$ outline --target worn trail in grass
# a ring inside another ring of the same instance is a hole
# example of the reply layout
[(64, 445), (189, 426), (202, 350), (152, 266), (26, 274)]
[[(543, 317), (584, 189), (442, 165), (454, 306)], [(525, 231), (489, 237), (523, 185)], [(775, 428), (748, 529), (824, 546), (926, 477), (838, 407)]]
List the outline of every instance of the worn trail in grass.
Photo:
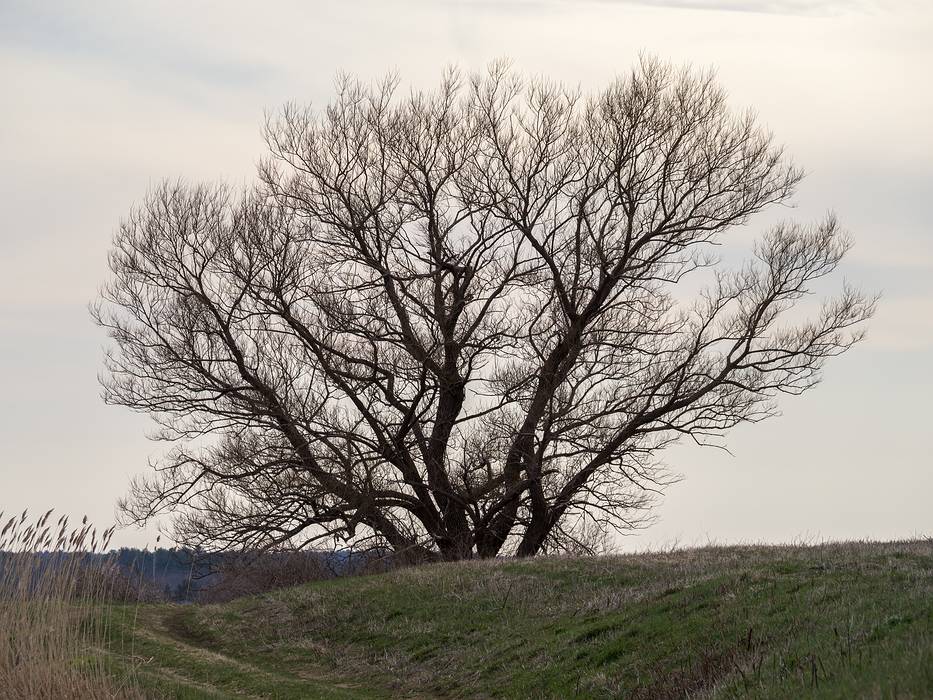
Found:
[(588, 559), (560, 558), (433, 565), (378, 576), (323, 582), (216, 606), (150, 606), (138, 610), (132, 653), (143, 660), (140, 676), (152, 693), (174, 697), (359, 698), (387, 697), (636, 698), (933, 697), (933, 540), (883, 544), (839, 544), (810, 547), (736, 547)]
[(136, 671), (136, 676), (146, 695), (155, 698), (181, 698), (185, 700), (198, 700), (210, 698), (243, 698), (322, 699), (349, 700), (386, 697), (386, 693), (377, 690), (370, 692), (336, 674), (305, 663), (302, 668), (280, 669), (262, 662), (261, 655), (256, 664), (247, 653), (236, 657), (224, 652), (224, 645), (216, 644), (210, 635), (188, 628), (193, 608), (173, 605), (151, 605), (135, 609), (127, 608), (113, 612), (112, 638), (117, 642), (110, 647), (114, 662), (123, 666), (132, 661)]

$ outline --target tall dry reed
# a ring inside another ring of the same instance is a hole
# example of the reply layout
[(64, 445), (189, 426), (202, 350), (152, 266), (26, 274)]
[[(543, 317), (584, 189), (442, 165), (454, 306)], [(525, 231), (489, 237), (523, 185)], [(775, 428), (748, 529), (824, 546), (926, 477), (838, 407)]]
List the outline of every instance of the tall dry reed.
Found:
[(141, 697), (128, 664), (116, 663), (109, 652), (114, 642), (109, 627), (115, 601), (131, 599), (131, 592), (114, 561), (105, 555), (114, 528), (99, 532), (84, 518), (80, 525), (72, 528), (64, 515), (53, 522), (51, 509), (38, 519), (29, 521), (27, 512), (6, 519), (0, 512), (0, 689), (4, 698), (83, 700)]

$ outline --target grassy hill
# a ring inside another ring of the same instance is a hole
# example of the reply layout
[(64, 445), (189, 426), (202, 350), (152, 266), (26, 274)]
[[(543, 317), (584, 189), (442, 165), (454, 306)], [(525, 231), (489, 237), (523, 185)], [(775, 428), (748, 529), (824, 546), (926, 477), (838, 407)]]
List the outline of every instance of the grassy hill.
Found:
[(897, 543), (839, 544), (804, 547), (732, 547), (601, 558), (553, 558), (433, 565), (376, 576), (328, 581), (216, 606), (152, 605), (117, 613), (114, 635), (130, 638), (124, 651), (144, 660), (138, 676), (149, 692), (170, 697), (355, 698), (407, 697), (600, 698), (736, 698), (933, 698), (933, 540)]

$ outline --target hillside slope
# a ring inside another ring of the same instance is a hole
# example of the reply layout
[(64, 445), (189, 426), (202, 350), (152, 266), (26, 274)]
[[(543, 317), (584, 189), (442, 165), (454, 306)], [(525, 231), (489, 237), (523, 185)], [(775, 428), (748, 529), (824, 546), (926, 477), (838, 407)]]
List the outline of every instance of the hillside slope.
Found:
[(628, 698), (789, 698), (933, 698), (933, 540), (897, 543), (839, 544), (804, 547), (732, 547), (601, 558), (548, 558), (522, 561), (506, 560), (425, 566), (377, 576), (323, 582), (217, 606), (146, 606), (134, 612), (132, 654), (145, 660), (139, 677), (154, 693), (174, 697), (359, 698), (385, 697)]

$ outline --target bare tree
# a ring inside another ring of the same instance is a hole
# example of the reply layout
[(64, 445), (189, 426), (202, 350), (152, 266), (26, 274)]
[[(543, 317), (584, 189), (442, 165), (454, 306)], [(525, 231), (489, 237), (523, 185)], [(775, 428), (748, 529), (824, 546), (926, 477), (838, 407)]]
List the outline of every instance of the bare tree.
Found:
[[(656, 458), (662, 448), (683, 437), (715, 445), (732, 425), (773, 415), (776, 395), (801, 393), (817, 383), (824, 361), (854, 344), (875, 302), (847, 286), (810, 319), (790, 324), (787, 312), (838, 264), (851, 243), (832, 218), (811, 226), (783, 223), (763, 235), (747, 265), (727, 271), (712, 254), (714, 245), (760, 210), (789, 198), (802, 175), (749, 114), (732, 114), (713, 76), (645, 59), (629, 74), (593, 96), (542, 80), (523, 80), (501, 64), (467, 80), (450, 70), (437, 90), (398, 97), (394, 79), (373, 87), (340, 78), (336, 100), (321, 114), (289, 105), (266, 123), (269, 157), (260, 165), (258, 185), (242, 194), (221, 186), (161, 185), (121, 225), (110, 260), (114, 276), (93, 311), (116, 342), (106, 361), (105, 400), (153, 415), (174, 447), (149, 478), (137, 481), (123, 507), (132, 520), (173, 510), (180, 541), (218, 547), (308, 546), (324, 537), (376, 544), (421, 557), (450, 559), (533, 553), (577, 546), (592, 529), (635, 527), (668, 476)], [(687, 278), (709, 280), (700, 292), (677, 299)]]

